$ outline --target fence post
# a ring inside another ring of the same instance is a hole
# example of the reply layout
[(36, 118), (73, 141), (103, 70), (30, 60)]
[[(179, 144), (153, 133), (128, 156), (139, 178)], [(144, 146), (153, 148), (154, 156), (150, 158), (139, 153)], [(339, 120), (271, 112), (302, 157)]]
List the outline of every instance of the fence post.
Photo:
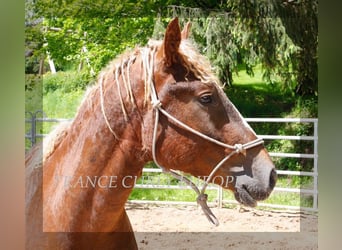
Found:
[(30, 116), (30, 118), (25, 121), (29, 121), (31, 123), (31, 127), (30, 132), (27, 136), (29, 136), (29, 139), (31, 143), (31, 147), (32, 147), (34, 143), (34, 139), (32, 138), (36, 138), (32, 136), (35, 136), (35, 130), (33, 129), (33, 125), (35, 118), (34, 119), (34, 114), (32, 112), (28, 111), (26, 111), (25, 114), (29, 114)]
[(30, 116), (30, 121), (31, 125), (30, 134), (31, 148), (36, 142), (36, 126), (37, 114), (41, 113), (43, 116), (44, 118), (44, 112), (40, 110), (39, 110), (35, 112), (26, 111), (25, 113), (29, 114)]
[(223, 193), (223, 189), (220, 185), (218, 188), (218, 208), (222, 208)]
[(318, 207), (318, 120), (315, 120), (314, 125), (314, 174), (315, 172), (314, 179), (314, 188), (313, 205), (313, 209), (317, 209)]

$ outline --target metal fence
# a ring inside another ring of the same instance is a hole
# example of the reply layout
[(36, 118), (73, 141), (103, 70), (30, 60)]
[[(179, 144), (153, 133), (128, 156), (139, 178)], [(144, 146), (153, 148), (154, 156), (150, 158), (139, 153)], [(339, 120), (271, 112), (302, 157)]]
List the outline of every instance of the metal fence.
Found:
[[(283, 192), (309, 195), (313, 197), (312, 207), (290, 206), (280, 204), (258, 203), (258, 206), (277, 208), (301, 210), (318, 211), (318, 119), (314, 118), (245, 118), (246, 122), (261, 123), (313, 123), (313, 135), (302, 135), (298, 136), (292, 135), (257, 135), (266, 140), (285, 140), (308, 141), (313, 141), (313, 153), (300, 153), (296, 152), (292, 153), (270, 152), (269, 153), (272, 158), (275, 157), (313, 159), (313, 164), (312, 171), (308, 172), (300, 171), (277, 170), (277, 175), (296, 176), (311, 176), (313, 179), (313, 188), (295, 188), (275, 187), (273, 192)], [(30, 128), (25, 136), (30, 142), (31, 146), (35, 143), (37, 138), (42, 138), (47, 134), (37, 133), (37, 123), (55, 123), (73, 120), (71, 119), (61, 119), (38, 117), (39, 115), (44, 116), (43, 112), (38, 111), (34, 113), (27, 113), (30, 117), (25, 120), (25, 122), (31, 124)], [(159, 183), (150, 183), (146, 184), (136, 184), (135, 188), (144, 189), (190, 189), (190, 187), (183, 185), (159, 185)], [(238, 203), (234, 200), (225, 200), (223, 196), (223, 191), (222, 187), (215, 185), (210, 185), (207, 190), (216, 190), (217, 194), (217, 197), (214, 202), (208, 204), (221, 207), (226, 203)], [(130, 200), (129, 203), (143, 203), (166, 204), (197, 204), (194, 202), (171, 201), (143, 200)], [(160, 173), (162, 176), (162, 170), (154, 168), (143, 168), (143, 175), (147, 173)]]
[(37, 124), (42, 123), (58, 123), (66, 121), (72, 121), (72, 119), (58, 118), (46, 118), (46, 116), (44, 112), (40, 110), (39, 110), (35, 112), (25, 112), (25, 115), (29, 116), (25, 118), (25, 122), (26, 124), (30, 124), (29, 128), (26, 132), (25, 134), (25, 138), (30, 141), (29, 142), (30, 146), (32, 146), (36, 143), (38, 138), (42, 138), (46, 136), (44, 133), (37, 131)]

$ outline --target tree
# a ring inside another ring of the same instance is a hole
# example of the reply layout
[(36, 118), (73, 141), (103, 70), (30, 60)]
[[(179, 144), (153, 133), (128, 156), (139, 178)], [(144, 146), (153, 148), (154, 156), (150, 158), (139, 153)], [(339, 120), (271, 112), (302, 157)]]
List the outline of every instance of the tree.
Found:
[[(286, 88), (301, 95), (317, 95), (318, 82), (317, 77), (317, 0), (305, 0), (301, 1), (289, 0), (280, 1), (274, 0), (231, 0), (224, 2), (205, 0), (196, 1), (198, 7), (171, 6), (169, 12), (187, 19), (191, 19), (195, 23), (193, 26), (195, 30), (194, 38), (216, 67), (220, 78), (225, 83), (232, 84), (232, 71), (237, 71), (243, 64), (249, 74), (253, 74), (253, 67), (258, 63), (262, 63), (265, 79), (270, 82), (275, 81), (279, 75)], [(203, 9), (203, 6), (210, 6), (211, 9)]]
[[(232, 72), (237, 71), (243, 67), (252, 75), (254, 66), (260, 63), (263, 68), (264, 77), (269, 82), (280, 81), (284, 82), (284, 87), (302, 95), (317, 95), (317, 0), (230, 0), (224, 1), (202, 0), (193, 1), (187, 0), (159, 0), (137, 1), (125, 0), (121, 1), (105, 0), (94, 1), (88, 0), (59, 0), (55, 1), (45, 0), (25, 0), (34, 3), (32, 8), (37, 18), (45, 17), (43, 27), (56, 27), (61, 29), (57, 32), (51, 32), (47, 29), (41, 29), (40, 37), (44, 38), (49, 46), (43, 47), (43, 42), (37, 43), (36, 50), (43, 54), (48, 49), (60, 69), (64, 70), (76, 66), (85, 54), (80, 53), (83, 45), (87, 46), (88, 52), (87, 56), (97, 70), (104, 66), (109, 60), (127, 48), (133, 47), (137, 44), (143, 45), (151, 35), (158, 37), (158, 27), (162, 27), (172, 17), (178, 15), (185, 22), (191, 19), (194, 39), (202, 53), (206, 54), (217, 70), (219, 76), (223, 83), (233, 84)], [(28, 26), (27, 30), (31, 31), (38, 25)], [(67, 30), (74, 30), (70, 34)]]
[(288, 35), (296, 46), (300, 47), (300, 49), (293, 64), (294, 70), (296, 73), (297, 86), (296, 84), (296, 92), (302, 95), (317, 95), (318, 87), (318, 66), (317, 62), (318, 32), (318, 22), (317, 14), (318, 2), (317, 0), (295, 1), (288, 0), (282, 2), (274, 1), (276, 7), (276, 11), (280, 17)]
[[(57, 1), (41, 0), (32, 1), (26, 0), (26, 10), (32, 12), (30, 19), (40, 20), (33, 25), (26, 25), (27, 36), (26, 37), (26, 43), (32, 47), (32, 43), (37, 45), (32, 49), (27, 50), (34, 51), (34, 55), (45, 55), (49, 53), (54, 60), (57, 70), (61, 70), (76, 69), (86, 58), (90, 63), (93, 69), (97, 72), (102, 68), (113, 58), (128, 48), (132, 48), (139, 44), (144, 45), (147, 41), (148, 37), (152, 34), (154, 22), (154, 15), (136, 15), (138, 11), (147, 12), (148, 8), (143, 1), (135, 3), (131, 1), (119, 1), (121, 2), (103, 0), (101, 1), (77, 0), (61, 0)], [(28, 63), (25, 71), (35, 71)], [(36, 56), (34, 56), (29, 59), (37, 62)], [(30, 35), (33, 32), (40, 35), (39, 37)]]

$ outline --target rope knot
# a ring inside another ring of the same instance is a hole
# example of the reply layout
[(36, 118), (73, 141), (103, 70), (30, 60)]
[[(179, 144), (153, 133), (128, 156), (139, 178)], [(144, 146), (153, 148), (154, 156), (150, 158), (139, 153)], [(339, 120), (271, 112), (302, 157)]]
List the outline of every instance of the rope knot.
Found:
[(212, 212), (210, 208), (208, 207), (207, 202), (208, 195), (203, 193), (202, 193), (198, 195), (197, 199), (197, 203), (201, 206), (202, 210), (209, 221), (216, 226), (220, 225), (218, 220)]
[(161, 100), (155, 100), (151, 101), (151, 102), (153, 109), (159, 109), (162, 105), (163, 104), (159, 101)]
[(235, 144), (234, 146), (237, 153), (245, 153), (246, 150), (242, 144)]

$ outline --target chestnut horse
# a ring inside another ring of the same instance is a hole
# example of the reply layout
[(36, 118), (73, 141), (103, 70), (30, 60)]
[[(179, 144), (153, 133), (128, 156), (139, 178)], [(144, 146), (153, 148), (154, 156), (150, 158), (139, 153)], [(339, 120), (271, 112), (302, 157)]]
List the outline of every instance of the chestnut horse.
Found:
[[(100, 73), (97, 84), (89, 89), (73, 121), (61, 125), (45, 139), (42, 145), (36, 145), (26, 157), (26, 197), (27, 249), (138, 249), (133, 231), (125, 210), (125, 204), (137, 178), (141, 177), (143, 166), (152, 159), (166, 170), (179, 170), (220, 185), (233, 191), (237, 200), (241, 203), (250, 206), (255, 206), (257, 201), (266, 199), (274, 188), (276, 180), (275, 168), (263, 144), (224, 93), (208, 62), (194, 48), (188, 40), (189, 24), (181, 32), (177, 17), (168, 24), (163, 41), (150, 41), (148, 45), (121, 56)], [(222, 183), (228, 177), (233, 177), (233, 181)]]

